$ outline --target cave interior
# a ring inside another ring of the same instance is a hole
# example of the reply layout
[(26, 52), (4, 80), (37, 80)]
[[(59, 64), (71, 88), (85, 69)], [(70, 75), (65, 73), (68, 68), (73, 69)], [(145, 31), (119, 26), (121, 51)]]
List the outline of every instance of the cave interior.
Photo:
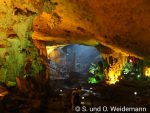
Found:
[[(119, 108), (115, 111), (134, 112), (150, 112), (150, 37), (150, 2), (146, 0), (77, 0), (1, 0), (0, 3), (0, 54), (0, 110), (3, 113), (42, 113), (53, 113), (98, 112), (102, 111), (98, 106), (107, 108), (106, 112), (112, 112), (111, 106), (115, 106)], [(84, 109), (77, 111), (76, 106)], [(91, 107), (95, 107), (94, 111), (89, 111)]]

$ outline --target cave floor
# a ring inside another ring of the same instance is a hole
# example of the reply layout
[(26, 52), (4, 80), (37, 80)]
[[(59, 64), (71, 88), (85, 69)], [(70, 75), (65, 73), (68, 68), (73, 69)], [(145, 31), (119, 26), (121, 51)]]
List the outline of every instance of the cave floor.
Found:
[[(86, 85), (81, 88), (79, 92), (80, 96), (80, 100), (81, 104), (80, 106), (93, 107), (106, 106), (110, 107), (111, 106), (116, 106), (137, 107), (146, 107), (147, 113), (149, 113), (150, 109), (150, 82), (148, 81), (122, 81), (114, 85), (106, 85), (105, 83), (101, 83), (96, 85), (88, 85), (88, 88)], [(66, 90), (64, 89), (60, 89), (53, 91), (47, 87), (46, 86), (41, 88), (43, 89), (35, 92), (33, 91), (31, 95), (31, 92), (28, 93), (29, 95), (23, 93), (17, 92), (19, 91), (15, 88), (11, 88), (11, 90), (9, 90), (9, 94), (2, 99), (1, 98), (0, 105), (0, 111), (4, 111), (1, 113), (72, 113), (70, 101), (71, 101), (71, 93), (69, 92), (77, 91), (77, 89), (75, 89), (71, 88)]]

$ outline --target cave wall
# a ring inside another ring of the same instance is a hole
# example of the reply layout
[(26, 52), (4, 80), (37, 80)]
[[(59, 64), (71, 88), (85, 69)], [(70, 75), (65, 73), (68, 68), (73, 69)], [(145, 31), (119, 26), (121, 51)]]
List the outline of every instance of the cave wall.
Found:
[(42, 68), (40, 64), (40, 60), (39, 56), (38, 51), (34, 46), (32, 42), (31, 33), (32, 35), (32, 26), (33, 18), (39, 13), (38, 8), (34, 7), (35, 3), (39, 0), (34, 0), (34, 4), (29, 0), (1, 0), (0, 3), (0, 19), (1, 17), (0, 26), (0, 82), (10, 82), (8, 81), (14, 82), (16, 78), (16, 76), (24, 76), (24, 69), (28, 59), (32, 59), (32, 67), (31, 71), (32, 75), (36, 75)]
[[(150, 33), (150, 6), (150, 2), (147, 0), (110, 0), (56, 0), (52, 0), (55, 7), (52, 12), (42, 12), (41, 15), (37, 16), (34, 21), (33, 27), (34, 31), (33, 39), (44, 40), (50, 41), (51, 40), (58, 42), (67, 43), (80, 43), (80, 44), (84, 43), (88, 44), (93, 45), (97, 44), (96, 42), (104, 44), (109, 47), (117, 51), (123, 52), (132, 55), (143, 57), (149, 59), (149, 55), (150, 51), (149, 47), (150, 37), (149, 39)], [(87, 43), (87, 41), (93, 42), (91, 43)]]
[[(11, 81), (15, 81), (15, 76), (24, 76), (24, 68), (26, 64), (28, 59), (32, 59), (32, 75), (38, 74), (41, 69), (39, 56), (42, 54), (42, 56), (46, 56), (44, 41), (49, 41), (55, 44), (64, 44), (73, 43), (86, 44), (94, 46), (100, 43), (105, 45), (111, 48), (116, 51), (123, 53), (132, 54), (146, 58), (144, 65), (149, 65), (149, 55), (150, 51), (149, 47), (150, 37), (149, 39), (150, 29), (149, 31), (150, 26), (149, 17), (150, 19), (149, 11), (150, 9), (148, 0), (114, 0), (110, 1), (106, 0), (105, 1), (101, 0), (63, 0), (0, 0), (0, 19), (1, 17), (0, 25), (0, 81), (4, 82)], [(34, 39), (35, 45), (33, 45), (32, 39)], [(44, 42), (38, 42), (38, 40), (42, 41)], [(37, 50), (35, 46), (40, 49)]]
[(55, 42), (57, 44), (67, 44), (73, 43), (84, 44), (94, 46), (100, 43), (112, 49), (118, 54), (135, 56), (141, 59), (144, 59), (144, 66), (148, 65), (149, 59), (149, 55), (150, 51), (149, 47), (150, 37), (149, 39), (150, 33), (150, 20), (149, 22), (150, 16), (149, 12), (150, 10), (150, 2), (143, 0), (113, 0), (112, 1), (108, 0), (77, 0), (79, 1), (73, 0), (50, 0), (53, 2), (54, 8), (52, 12), (46, 11), (35, 17), (33, 24), (34, 33), (33, 33), (32, 37), (34, 40), (49, 41)]

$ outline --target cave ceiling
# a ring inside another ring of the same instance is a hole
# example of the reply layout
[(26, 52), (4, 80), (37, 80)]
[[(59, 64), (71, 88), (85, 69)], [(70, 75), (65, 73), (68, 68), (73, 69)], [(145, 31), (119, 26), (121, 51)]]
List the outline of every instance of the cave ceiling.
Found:
[(33, 24), (33, 30), (34, 30), (32, 38), (35, 40), (52, 41), (64, 44), (65, 43), (75, 43), (91, 45), (96, 45), (100, 43), (104, 45), (117, 51), (126, 52), (124, 53), (134, 54), (138, 56), (146, 58), (150, 58), (150, 0), (51, 0), (51, 4), (53, 4), (53, 9), (49, 11), (41, 11), (39, 15), (35, 17)]

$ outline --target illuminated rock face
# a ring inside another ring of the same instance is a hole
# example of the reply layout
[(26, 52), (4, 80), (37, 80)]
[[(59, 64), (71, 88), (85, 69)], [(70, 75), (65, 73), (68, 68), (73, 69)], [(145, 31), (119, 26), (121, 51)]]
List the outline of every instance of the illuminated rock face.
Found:
[(119, 53), (114, 52), (114, 53), (109, 54), (105, 54), (103, 53), (102, 55), (105, 62), (107, 62), (107, 66), (108, 65), (106, 69), (104, 69), (104, 73), (106, 76), (106, 83), (109, 84), (114, 84), (119, 81), (122, 77), (122, 70), (126, 62), (127, 56), (123, 55)]
[(109, 70), (107, 75), (108, 79), (107, 83), (110, 84), (114, 84), (119, 81), (119, 77), (121, 77), (122, 69), (125, 64), (125, 58), (127, 57), (123, 56), (118, 56), (120, 57), (116, 57), (116, 58), (118, 61), (111, 66)]
[[(34, 74), (38, 73), (40, 69), (39, 65), (40, 61), (38, 59), (38, 54), (36, 49), (33, 45), (31, 41), (32, 25), (32, 21), (34, 17), (34, 13), (35, 15), (37, 12), (37, 11), (28, 0), (1, 0), (0, 3), (0, 19), (1, 17), (0, 26), (0, 81), (3, 82), (15, 81), (17, 75), (18, 76), (24, 76), (24, 68), (28, 58), (32, 59), (32, 68), (34, 68), (34, 70), (32, 70), (33, 75)], [(36, 69), (37, 67), (37, 71)]]
[[(14, 81), (16, 76), (22, 75), (28, 57), (33, 59), (33, 73), (37, 73), (41, 69), (38, 65), (38, 54), (31, 41), (33, 38), (35, 46), (40, 50), (40, 56), (46, 56), (46, 52), (45, 41), (51, 42), (51, 45), (60, 44), (76, 43), (80, 44), (84, 44), (94, 46), (100, 43), (111, 48), (115, 51), (123, 53), (132, 54), (143, 57), (146, 59), (149, 59), (150, 49), (149, 45), (150, 39), (150, 6), (150, 2), (147, 0), (107, 0), (0, 0), (0, 15), (1, 19), (0, 24), (0, 81)], [(32, 34), (32, 30), (34, 31)]]
[(53, 40), (59, 43), (81, 43), (91, 45), (96, 45), (97, 43), (101, 43), (106, 45), (116, 50), (121, 52), (125, 52), (131, 54), (135, 54), (142, 57), (148, 58), (150, 53), (149, 43), (150, 41), (150, 23), (149, 21), (150, 17), (149, 10), (150, 12), (149, 2), (145, 0), (137, 0), (139, 1), (134, 0), (130, 1), (131, 0), (111, 0), (113, 1), (105, 0), (106, 1), (98, 0), (77, 0), (79, 1), (71, 0), (73, 1), (67, 0), (53, 0), (53, 4), (55, 4), (55, 7), (52, 12), (42, 12), (41, 15), (37, 16), (34, 21), (33, 28), (34, 30), (33, 39), (45, 40), (49, 41)]
[(145, 76), (150, 77), (150, 67), (145, 67), (144, 72)]

